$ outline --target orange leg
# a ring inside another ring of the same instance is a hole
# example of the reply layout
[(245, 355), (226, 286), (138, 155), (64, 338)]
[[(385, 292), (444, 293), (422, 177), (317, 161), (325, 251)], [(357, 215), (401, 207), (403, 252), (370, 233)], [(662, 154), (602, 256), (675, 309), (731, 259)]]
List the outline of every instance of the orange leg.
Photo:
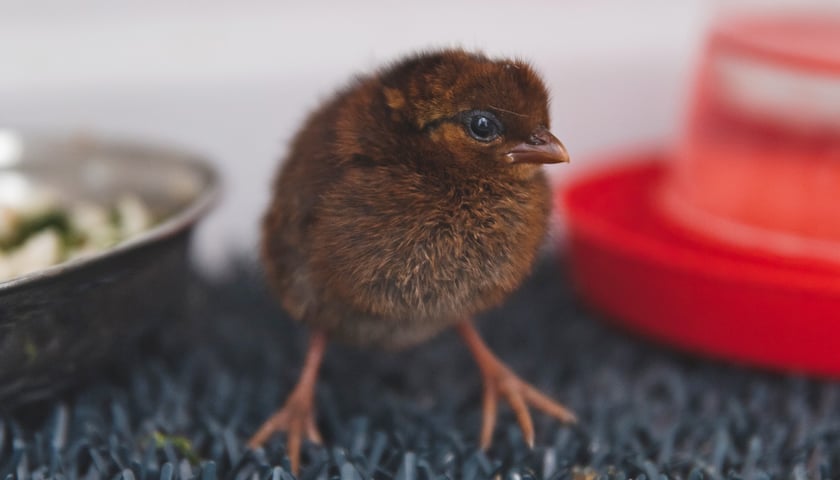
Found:
[(304, 434), (308, 440), (317, 443), (321, 443), (321, 437), (315, 422), (314, 393), (318, 370), (323, 356), (326, 344), (326, 335), (322, 332), (315, 332), (311, 337), (302, 372), (299, 381), (281, 409), (277, 410), (271, 417), (266, 420), (248, 442), (248, 447), (252, 449), (258, 448), (273, 434), (279, 432), (287, 432), (287, 454), (290, 460), (292, 471), (296, 476), (299, 470), (301, 441)]
[(497, 400), (500, 394), (506, 399), (514, 412), (527, 444), (532, 448), (534, 443), (534, 430), (528, 404), (564, 422), (571, 423), (577, 422), (575, 415), (562, 405), (554, 401), (529, 384), (522, 380), (494, 355), (480, 337), (471, 321), (463, 321), (457, 326), (457, 330), (472, 353), (481, 371), (484, 386), (483, 401), (483, 417), (480, 444), (482, 449), (489, 448), (496, 420)]

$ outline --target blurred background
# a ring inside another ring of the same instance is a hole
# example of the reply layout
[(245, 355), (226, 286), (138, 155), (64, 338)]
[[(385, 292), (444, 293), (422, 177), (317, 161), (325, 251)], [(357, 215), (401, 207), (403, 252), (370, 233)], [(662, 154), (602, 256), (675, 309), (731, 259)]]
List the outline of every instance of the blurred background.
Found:
[(309, 110), (350, 77), (417, 49), (450, 46), (482, 49), (492, 55), (517, 55), (532, 61), (543, 74), (552, 92), (553, 129), (573, 154), (573, 164), (552, 169), (554, 181), (597, 164), (594, 153), (663, 142), (679, 128), (680, 117), (713, 3), (696, 0), (579, 0), (516, 2), (495, 0), (459, 4), (434, 0), (407, 3), (366, 0), (354, 2), (283, 2), (263, 0), (197, 2), (158, 0), (135, 2), (42, 0), (38, 2), (0, 1), (0, 125), (36, 130), (93, 132), (174, 144), (206, 155), (219, 167), (225, 179), (225, 198), (199, 233), (196, 251), (203, 266), (213, 271), (223, 267), (233, 252), (256, 252), (259, 219), (267, 201), (270, 181), (290, 137)]

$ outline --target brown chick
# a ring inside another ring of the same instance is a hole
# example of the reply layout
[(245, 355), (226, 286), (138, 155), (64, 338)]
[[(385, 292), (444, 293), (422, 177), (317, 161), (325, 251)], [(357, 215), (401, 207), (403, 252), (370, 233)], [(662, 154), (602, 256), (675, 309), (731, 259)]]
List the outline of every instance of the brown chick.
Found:
[(567, 422), (575, 421), (572, 413), (517, 377), (484, 344), (470, 321), (478, 313), (498, 305), (517, 288), (530, 271), (546, 232), (551, 203), (550, 191), (540, 164), (569, 161), (564, 146), (549, 131), (548, 94), (542, 81), (529, 65), (519, 60), (494, 59), (456, 49), (415, 55), (353, 82), (312, 113), (295, 138), (274, 185), (271, 203), (263, 220), (262, 255), (267, 277), (289, 315), (313, 330), (301, 378), (284, 406), (264, 423), (248, 444), (255, 449), (276, 431), (286, 431), (292, 468), (298, 471), (301, 436), (319, 442), (312, 400), (317, 373), (327, 339), (362, 347), (397, 349), (417, 344), (450, 327), (456, 327), (476, 359), (484, 380), (482, 447), (490, 445), (499, 395), (512, 406), (529, 446), (535, 437), (527, 404)]

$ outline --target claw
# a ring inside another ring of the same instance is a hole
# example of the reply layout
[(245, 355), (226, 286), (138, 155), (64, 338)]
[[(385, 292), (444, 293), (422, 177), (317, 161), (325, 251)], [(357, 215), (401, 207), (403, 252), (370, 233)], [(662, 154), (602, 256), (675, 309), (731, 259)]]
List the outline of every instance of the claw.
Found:
[(303, 434), (309, 440), (315, 443), (321, 443), (321, 436), (317, 429), (313, 402), (315, 381), (326, 342), (325, 336), (321, 333), (317, 333), (312, 337), (300, 380), (282, 408), (270, 417), (248, 441), (248, 447), (252, 449), (258, 448), (274, 434), (280, 432), (286, 432), (287, 436), (286, 448), (291, 467), (292, 473), (298, 475), (300, 463), (300, 453)]
[(306, 426), (306, 431), (307, 439), (311, 442), (319, 445), (323, 443), (320, 433), (317, 428), (315, 421), (315, 416), (311, 415), (308, 419)]
[(482, 449), (486, 450), (490, 445), (492, 441), (492, 436), (495, 425), (497, 412), (497, 403), (498, 391), (490, 386), (489, 384), (485, 383), (483, 401), (482, 428), (480, 436), (480, 445)]
[(523, 434), (524, 439), (529, 448), (533, 448), (535, 434), (532, 419), (522, 392), (522, 382), (515, 376), (511, 372), (510, 376), (506, 377), (501, 381), (502, 385), (499, 386), (508, 402), (514, 412)]
[(576, 417), (570, 410), (546, 396), (534, 387), (521, 379), (502, 363), (483, 342), (472, 324), (466, 320), (458, 326), (458, 330), (475, 357), (482, 374), (484, 385), (482, 423), (480, 443), (482, 449), (489, 448), (496, 419), (498, 395), (502, 395), (514, 411), (517, 421), (523, 433), (523, 438), (529, 447), (533, 447), (535, 435), (532, 419), (528, 409), (529, 405), (565, 423), (576, 423)]

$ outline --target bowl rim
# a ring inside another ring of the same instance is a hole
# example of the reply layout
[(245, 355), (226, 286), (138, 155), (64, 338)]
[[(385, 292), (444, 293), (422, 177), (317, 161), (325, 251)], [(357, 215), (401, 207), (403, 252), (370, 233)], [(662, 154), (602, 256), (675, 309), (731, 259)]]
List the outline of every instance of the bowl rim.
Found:
[[(0, 127), (0, 133), (10, 134), (20, 140), (23, 146), (30, 144), (46, 144), (83, 146), (94, 152), (106, 149), (112, 152), (145, 152), (151, 154), (160, 154), (166, 161), (181, 165), (198, 174), (204, 183), (195, 197), (186, 205), (176, 212), (150, 228), (106, 250), (64, 261), (36, 271), (0, 282), (0, 296), (14, 290), (108, 261), (143, 247), (151, 245), (170, 238), (190, 229), (214, 207), (221, 197), (222, 190), (220, 174), (204, 155), (168, 143), (89, 132), (64, 133)], [(13, 171), (16, 167), (0, 167), (0, 171)]]

